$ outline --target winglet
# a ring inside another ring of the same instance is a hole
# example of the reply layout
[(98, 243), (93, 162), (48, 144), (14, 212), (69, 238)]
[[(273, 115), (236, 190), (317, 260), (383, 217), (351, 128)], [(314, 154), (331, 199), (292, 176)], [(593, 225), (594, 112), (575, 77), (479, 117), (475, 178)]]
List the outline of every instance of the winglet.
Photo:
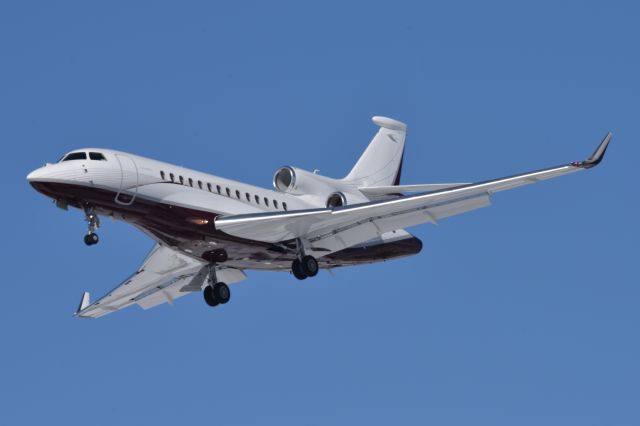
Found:
[(90, 305), (90, 293), (88, 292), (84, 292), (77, 310), (74, 315), (76, 316)]
[(571, 163), (571, 165), (578, 167), (587, 169), (593, 167), (597, 165), (601, 162), (603, 158), (610, 141), (612, 137), (612, 133), (608, 132), (590, 158), (584, 161)]

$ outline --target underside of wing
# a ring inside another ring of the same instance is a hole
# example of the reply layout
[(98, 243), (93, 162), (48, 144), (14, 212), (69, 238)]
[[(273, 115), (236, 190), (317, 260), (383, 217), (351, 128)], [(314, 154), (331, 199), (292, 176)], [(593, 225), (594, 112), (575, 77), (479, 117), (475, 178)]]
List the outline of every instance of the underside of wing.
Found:
[(375, 238), (387, 232), (428, 222), (435, 223), (444, 218), (491, 205), (489, 195), (484, 192), (465, 197), (453, 198), (441, 201), (426, 202), (415, 197), (405, 197), (389, 202), (374, 202), (333, 209), (318, 209), (305, 212), (307, 214), (283, 213), (233, 216), (223, 217), (216, 219), (216, 228), (231, 235), (261, 241), (275, 243), (301, 238), (310, 243), (306, 249), (318, 258)]
[(601, 160), (611, 138), (609, 133), (588, 160), (478, 183), (459, 185), (449, 188), (391, 199), (335, 208), (316, 209), (291, 212), (228, 216), (216, 218), (215, 225), (218, 230), (239, 237), (274, 243), (300, 238), (309, 243), (309, 250), (320, 256), (366, 241), (389, 231), (429, 222), (435, 223), (440, 219), (490, 205), (489, 196), (496, 192), (506, 190), (590, 168), (598, 164)]
[[(93, 303), (88, 302), (89, 294), (85, 293), (76, 316), (96, 318), (124, 308), (133, 304), (137, 304), (145, 310), (163, 303), (172, 303), (177, 298), (194, 291), (200, 291), (205, 283), (209, 273), (207, 264), (196, 260), (164, 246), (156, 245), (151, 251), (139, 269), (129, 278), (106, 295)], [(237, 282), (245, 278), (243, 271), (232, 269), (224, 269), (217, 272), (218, 278), (228, 283)]]

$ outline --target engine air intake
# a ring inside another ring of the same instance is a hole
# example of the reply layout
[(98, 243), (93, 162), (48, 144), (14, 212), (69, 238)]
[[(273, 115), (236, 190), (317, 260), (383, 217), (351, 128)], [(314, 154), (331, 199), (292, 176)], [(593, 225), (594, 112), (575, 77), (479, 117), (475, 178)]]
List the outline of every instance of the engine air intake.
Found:
[(289, 167), (283, 167), (278, 170), (274, 176), (273, 183), (274, 187), (278, 190), (282, 192), (286, 192), (291, 190), (295, 185), (295, 179), (296, 175), (293, 169)]
[(326, 204), (327, 208), (332, 208), (339, 207), (343, 206), (347, 204), (347, 201), (345, 195), (341, 192), (335, 192), (328, 197)]

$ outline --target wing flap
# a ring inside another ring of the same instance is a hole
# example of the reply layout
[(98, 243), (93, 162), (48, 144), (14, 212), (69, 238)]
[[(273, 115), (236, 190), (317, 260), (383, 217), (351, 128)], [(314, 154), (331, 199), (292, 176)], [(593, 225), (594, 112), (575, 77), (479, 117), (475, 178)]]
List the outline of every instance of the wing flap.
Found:
[[(206, 284), (206, 280), (208, 276), (208, 267), (204, 265), (196, 275), (191, 274), (187, 274), (174, 278), (164, 286), (160, 285), (152, 288), (136, 297), (133, 301), (146, 310), (164, 303), (173, 304), (174, 300), (192, 292), (201, 291)], [(246, 276), (243, 271), (235, 269), (228, 268), (215, 271), (218, 281), (230, 284), (244, 280)]]
[(319, 258), (331, 252), (338, 251), (377, 237), (387, 232), (428, 222), (435, 223), (444, 218), (491, 205), (488, 194), (482, 194), (470, 198), (443, 203), (424, 208), (417, 208), (370, 217), (346, 224), (340, 227), (322, 229), (304, 237), (312, 243), (311, 250), (314, 244), (321, 245), (326, 251), (316, 254)]

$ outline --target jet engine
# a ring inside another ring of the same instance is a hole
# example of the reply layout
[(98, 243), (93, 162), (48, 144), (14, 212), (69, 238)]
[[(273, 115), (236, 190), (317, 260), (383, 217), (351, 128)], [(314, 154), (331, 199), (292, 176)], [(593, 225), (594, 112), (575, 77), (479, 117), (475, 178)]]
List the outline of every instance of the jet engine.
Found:
[(275, 189), (281, 192), (304, 197), (308, 199), (319, 206), (333, 208), (356, 202), (361, 202), (368, 201), (352, 185), (348, 185), (340, 180), (330, 178), (298, 168), (288, 166), (284, 166), (277, 170), (273, 178), (273, 185)]

